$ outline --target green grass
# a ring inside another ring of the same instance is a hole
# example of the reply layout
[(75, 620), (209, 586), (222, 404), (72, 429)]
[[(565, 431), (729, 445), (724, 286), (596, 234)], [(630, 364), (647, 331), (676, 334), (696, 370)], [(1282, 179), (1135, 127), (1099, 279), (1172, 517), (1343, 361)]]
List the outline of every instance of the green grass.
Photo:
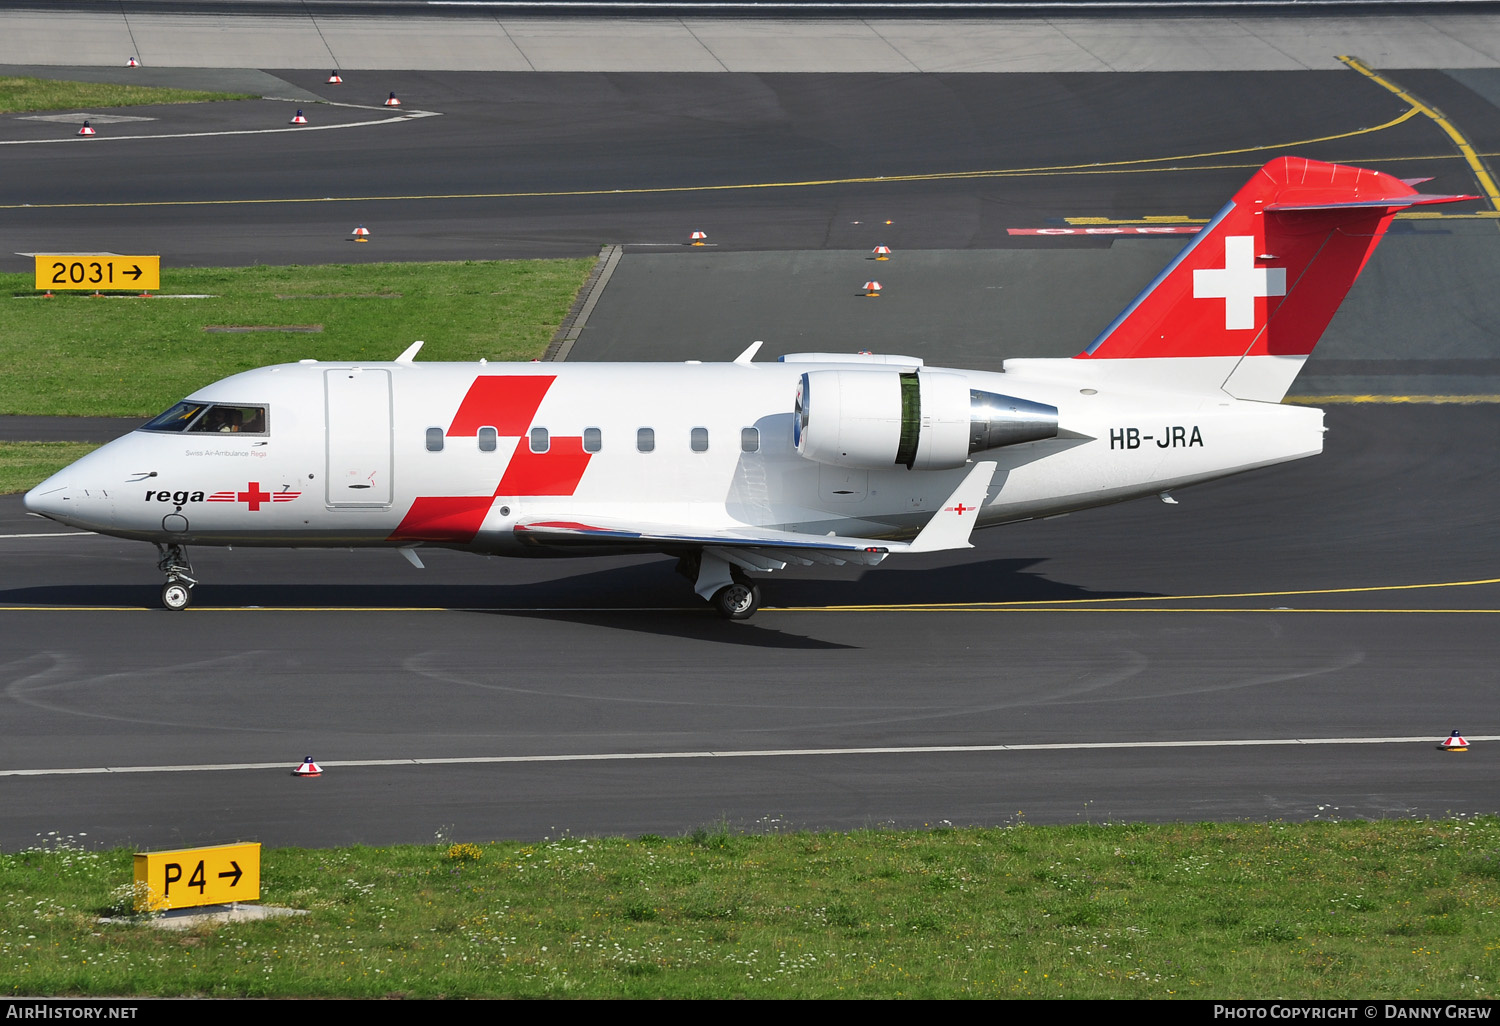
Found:
[(25, 491), (95, 448), (95, 444), (62, 442), (0, 442), (0, 495)]
[(559, 839), (543, 843), (265, 851), (263, 901), (310, 911), (304, 916), (167, 933), (142, 924), (100, 925), (98, 913), (127, 904), (132, 860), (125, 850), (92, 853), (58, 843), (0, 858), (0, 987), (12, 994), (99, 995), (657, 997), (1494, 998), (1500, 990), (1500, 818), (1441, 821), (1090, 826), (748, 836), (718, 826), (676, 839)]
[(73, 108), (96, 108), (178, 103), (254, 99), (259, 98), (252, 94), (225, 93), (115, 84), (58, 81), (28, 77), (0, 77), (0, 113), (58, 110)]
[[(593, 265), (592, 259), (526, 261), (261, 267), (225, 269), (163, 269), (164, 294), (211, 294), (209, 299), (94, 297), (86, 293), (60, 292), (50, 299), (37, 296), (32, 275), (0, 274), (0, 361), (7, 371), (0, 379), (0, 414), (150, 417), (199, 387), (244, 369), (305, 358), (324, 360), (392, 360), (415, 339), (427, 340), (422, 360), (529, 360), (541, 355)], [(321, 327), (319, 332), (209, 333), (208, 326)]]

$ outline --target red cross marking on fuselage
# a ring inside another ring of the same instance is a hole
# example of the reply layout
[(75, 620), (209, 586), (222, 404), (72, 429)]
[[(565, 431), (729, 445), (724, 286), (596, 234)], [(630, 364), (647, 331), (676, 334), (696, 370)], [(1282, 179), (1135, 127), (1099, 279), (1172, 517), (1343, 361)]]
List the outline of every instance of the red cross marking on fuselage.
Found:
[(237, 493), (237, 501), (246, 502), (250, 511), (258, 511), (262, 503), (271, 501), (271, 494), (261, 491), (258, 482), (250, 482), (247, 487), (249, 490)]
[(953, 511), (960, 515), (961, 515), (967, 511), (973, 511), (973, 507), (967, 507), (960, 503), (954, 507), (949, 507), (949, 510)]

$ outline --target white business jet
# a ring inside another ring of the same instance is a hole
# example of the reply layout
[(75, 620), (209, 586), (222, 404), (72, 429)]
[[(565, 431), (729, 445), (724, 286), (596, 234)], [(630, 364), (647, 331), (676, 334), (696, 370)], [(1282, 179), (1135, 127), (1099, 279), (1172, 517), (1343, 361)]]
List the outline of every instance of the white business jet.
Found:
[(897, 355), (788, 354), (773, 362), (753, 362), (759, 342), (728, 364), (417, 363), (418, 342), (391, 363), (305, 361), (244, 372), (209, 385), (145, 424), (50, 477), (24, 496), (26, 509), (67, 525), (158, 545), (165, 607), (185, 609), (195, 583), (186, 546), (395, 547), (418, 567), (424, 545), (515, 557), (657, 552), (675, 555), (697, 594), (728, 619), (747, 619), (760, 605), (756, 576), (797, 564), (878, 564), (889, 555), (967, 548), (972, 530), (1152, 495), (1321, 452), (1323, 411), (1280, 402), (1396, 213), (1408, 207), (1476, 198), (1421, 194), (1410, 183), (1375, 171), (1284, 156), (1265, 165), (1124, 312), (1074, 359), (1008, 359), (1001, 373), (945, 369)]

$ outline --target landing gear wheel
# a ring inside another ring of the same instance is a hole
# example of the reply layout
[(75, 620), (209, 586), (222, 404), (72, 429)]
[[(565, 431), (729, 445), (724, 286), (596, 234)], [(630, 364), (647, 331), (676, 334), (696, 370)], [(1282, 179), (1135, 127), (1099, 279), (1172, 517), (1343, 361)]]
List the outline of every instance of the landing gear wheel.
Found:
[(175, 611), (185, 609), (191, 602), (191, 592), (189, 586), (179, 581), (169, 581), (163, 587), (161, 594), (162, 603), (167, 609)]
[(191, 602), (191, 589), (198, 583), (192, 575), (192, 568), (183, 545), (157, 543), (159, 554), (158, 568), (167, 578), (161, 593), (162, 604), (166, 608), (173, 611), (185, 609)]
[(750, 618), (760, 606), (760, 594), (758, 586), (750, 582), (736, 581), (716, 591), (710, 603), (722, 617), (732, 620), (742, 620)]

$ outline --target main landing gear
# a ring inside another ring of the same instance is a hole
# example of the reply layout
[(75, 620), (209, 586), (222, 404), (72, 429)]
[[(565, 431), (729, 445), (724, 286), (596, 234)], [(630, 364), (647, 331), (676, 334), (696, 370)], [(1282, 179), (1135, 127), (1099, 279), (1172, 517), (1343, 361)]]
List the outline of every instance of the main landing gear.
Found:
[(715, 610), (724, 618), (732, 620), (741, 620), (750, 618), (760, 606), (760, 593), (757, 585), (748, 581), (737, 579), (731, 584), (721, 588), (715, 593), (710, 601)]
[(170, 610), (183, 610), (190, 604), (192, 588), (198, 583), (192, 575), (192, 569), (184, 548), (178, 544), (164, 545), (158, 542), (157, 547), (161, 555), (157, 566), (168, 578), (161, 591), (161, 600), (164, 607)]
[(761, 598), (758, 586), (748, 578), (745, 572), (711, 551), (683, 554), (677, 564), (677, 571), (694, 583), (695, 592), (725, 619), (742, 620), (750, 618), (760, 607)]

